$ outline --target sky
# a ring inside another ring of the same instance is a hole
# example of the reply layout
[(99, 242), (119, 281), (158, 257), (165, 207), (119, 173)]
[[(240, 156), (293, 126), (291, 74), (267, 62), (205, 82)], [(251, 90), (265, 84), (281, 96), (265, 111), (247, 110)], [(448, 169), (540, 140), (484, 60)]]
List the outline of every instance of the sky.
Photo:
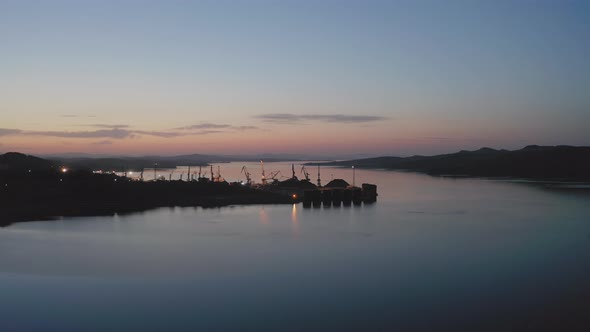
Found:
[(215, 153), (220, 154), (281, 153), (395, 155), (434, 154), (484, 147), (515, 149), (531, 144), (548, 145), (590, 145), (590, 1), (372, 1), (368, 0), (216, 1), (59, 1), (0, 0), (0, 152), (16, 151), (32, 154), (78, 152), (102, 154), (154, 154)]

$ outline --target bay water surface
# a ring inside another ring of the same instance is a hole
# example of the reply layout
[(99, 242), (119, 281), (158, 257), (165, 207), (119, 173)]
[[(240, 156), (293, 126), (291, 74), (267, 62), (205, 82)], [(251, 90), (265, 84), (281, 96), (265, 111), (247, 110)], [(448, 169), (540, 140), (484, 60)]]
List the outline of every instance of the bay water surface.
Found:
[[(585, 189), (552, 190), (541, 184), (482, 179), (454, 179), (402, 172), (356, 169), (356, 185), (364, 182), (378, 184), (378, 202), (368, 206), (305, 208), (300, 204), (235, 206), (216, 208), (162, 208), (125, 215), (67, 218), (59, 220), (19, 223), (0, 229), (0, 331), (417, 331), (458, 330), (487, 331), (590, 330), (587, 314), (590, 307), (590, 196)], [(322, 182), (341, 177), (352, 184), (352, 171), (348, 169), (322, 167)], [(220, 164), (222, 175), (228, 180), (244, 180), (240, 163)], [(291, 163), (267, 163), (267, 169), (291, 176)], [(257, 182), (260, 178), (259, 164), (247, 164)], [(310, 170), (312, 183), (317, 177), (316, 167)]]

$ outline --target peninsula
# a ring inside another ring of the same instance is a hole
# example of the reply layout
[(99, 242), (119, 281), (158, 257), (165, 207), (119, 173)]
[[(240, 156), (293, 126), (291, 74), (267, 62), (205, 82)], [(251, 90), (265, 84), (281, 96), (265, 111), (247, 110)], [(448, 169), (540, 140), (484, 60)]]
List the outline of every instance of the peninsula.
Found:
[(139, 181), (113, 174), (98, 174), (88, 170), (71, 170), (61, 169), (50, 161), (43, 159), (18, 153), (8, 153), (0, 156), (0, 226), (5, 226), (15, 222), (24, 221), (52, 219), (63, 216), (111, 215), (117, 213), (126, 213), (168, 206), (191, 206), (212, 207), (236, 204), (272, 204), (293, 203), (293, 198), (274, 192), (254, 189), (250, 187), (223, 181), (217, 182), (201, 179), (197, 181)]

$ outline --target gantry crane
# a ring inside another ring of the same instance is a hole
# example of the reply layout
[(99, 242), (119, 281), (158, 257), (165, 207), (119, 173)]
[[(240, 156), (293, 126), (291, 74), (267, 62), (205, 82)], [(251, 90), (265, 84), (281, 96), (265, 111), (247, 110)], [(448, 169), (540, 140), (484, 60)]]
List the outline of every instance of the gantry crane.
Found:
[(244, 173), (245, 177), (246, 175), (247, 185), (251, 185), (252, 184), (250, 175), (251, 175), (249, 171), (247, 169), (245, 165), (244, 165), (241, 170), (241, 173)]
[(262, 160), (260, 160), (262, 172), (262, 176), (261, 181), (262, 179), (262, 184), (265, 185), (267, 184), (267, 181), (265, 173), (264, 164)]
[(280, 169), (279, 171), (273, 172), (271, 172), (270, 177), (273, 181), (273, 182), (277, 182), (279, 181), (275, 178), (280, 174), (281, 174), (281, 173)]
[(301, 172), (304, 176), (306, 181), (310, 181), (310, 174), (307, 170), (305, 166), (302, 166), (300, 174)]

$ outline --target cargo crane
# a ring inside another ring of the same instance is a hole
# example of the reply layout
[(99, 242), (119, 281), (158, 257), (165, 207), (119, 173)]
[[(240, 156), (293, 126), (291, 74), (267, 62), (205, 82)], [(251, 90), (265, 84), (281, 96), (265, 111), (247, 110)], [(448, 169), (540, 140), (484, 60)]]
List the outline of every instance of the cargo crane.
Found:
[(191, 167), (189, 164), (188, 168), (187, 177), (187, 181), (191, 181), (191, 171), (190, 173), (191, 169)]
[(279, 181), (275, 178), (282, 173), (281, 172), (279, 169), (279, 171), (273, 172), (271, 172), (270, 177), (273, 181), (273, 183), (275, 183)]
[(300, 173), (304, 175), (306, 181), (310, 181), (310, 175), (305, 166), (302, 166)]
[(264, 164), (262, 160), (260, 160), (262, 171), (262, 184), (265, 185), (267, 184), (267, 181), (264, 168)]
[(241, 173), (245, 173), (244, 174), (246, 177), (246, 183), (247, 185), (251, 185), (252, 184), (250, 175), (251, 175), (248, 171), (245, 165), (244, 165), (241, 170)]
[(317, 186), (320, 187), (321, 187), (320, 169), (320, 164), (318, 164), (318, 171)]
[(210, 165), (211, 177), (211, 182), (214, 182), (214, 176), (213, 165)]

